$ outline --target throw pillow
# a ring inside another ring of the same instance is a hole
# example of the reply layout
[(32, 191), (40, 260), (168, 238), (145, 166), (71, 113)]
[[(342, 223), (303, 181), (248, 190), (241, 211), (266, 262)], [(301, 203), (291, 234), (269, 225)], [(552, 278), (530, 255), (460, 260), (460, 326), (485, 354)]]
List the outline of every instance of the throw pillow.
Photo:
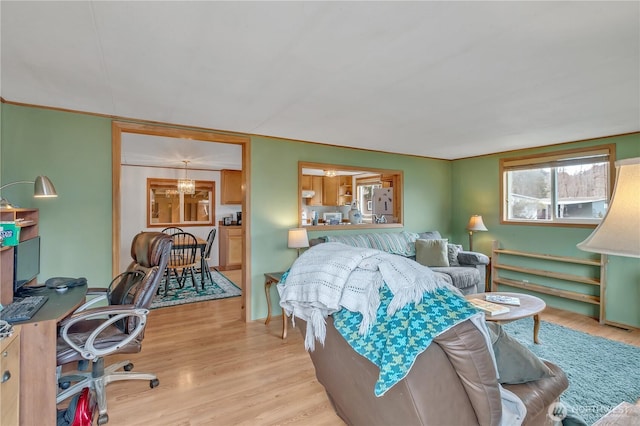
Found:
[(495, 354), (499, 377), (499, 383), (504, 384), (518, 384), (553, 376), (553, 372), (536, 355), (523, 345), (505, 332), (500, 324), (493, 322), (486, 322), (490, 334), (493, 348)]
[(458, 260), (458, 253), (463, 250), (463, 249), (462, 245), (452, 244), (447, 244), (449, 266), (453, 267), (456, 266), (460, 266), (460, 264)]
[(448, 240), (444, 239), (419, 239), (415, 241), (416, 253), (416, 261), (424, 266), (433, 267), (448, 267), (449, 265), (447, 250), (447, 246)]

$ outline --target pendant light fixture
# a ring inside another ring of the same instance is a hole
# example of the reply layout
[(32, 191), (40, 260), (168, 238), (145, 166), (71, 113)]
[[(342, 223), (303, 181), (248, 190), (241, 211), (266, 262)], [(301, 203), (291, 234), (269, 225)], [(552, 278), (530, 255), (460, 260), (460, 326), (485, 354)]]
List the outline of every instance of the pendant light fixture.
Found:
[(184, 179), (178, 179), (177, 187), (179, 192), (184, 194), (191, 195), (195, 194), (195, 181), (192, 179), (188, 179), (187, 173), (188, 171), (188, 166), (189, 160), (182, 160), (185, 164), (185, 175)]

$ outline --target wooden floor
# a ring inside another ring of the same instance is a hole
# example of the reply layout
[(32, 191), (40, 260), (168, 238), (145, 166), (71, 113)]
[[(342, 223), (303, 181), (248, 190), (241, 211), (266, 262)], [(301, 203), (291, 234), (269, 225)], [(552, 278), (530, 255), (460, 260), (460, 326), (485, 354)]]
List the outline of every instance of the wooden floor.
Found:
[[(245, 323), (240, 320), (240, 297), (152, 310), (146, 331), (142, 352), (131, 356), (115, 356), (107, 359), (107, 364), (122, 359), (130, 359), (135, 365), (134, 371), (157, 373), (160, 381), (160, 387), (151, 390), (147, 381), (113, 383), (108, 386), (109, 426), (160, 425), (344, 425), (332, 409), (321, 385), (316, 381), (313, 367), (298, 330), (290, 328), (288, 338), (283, 341), (280, 337), (282, 320), (276, 316), (267, 327), (262, 321)], [(640, 346), (640, 330), (626, 331), (608, 326), (600, 326), (595, 320), (575, 314), (549, 308), (541, 314), (542, 320), (557, 323), (592, 334)]]

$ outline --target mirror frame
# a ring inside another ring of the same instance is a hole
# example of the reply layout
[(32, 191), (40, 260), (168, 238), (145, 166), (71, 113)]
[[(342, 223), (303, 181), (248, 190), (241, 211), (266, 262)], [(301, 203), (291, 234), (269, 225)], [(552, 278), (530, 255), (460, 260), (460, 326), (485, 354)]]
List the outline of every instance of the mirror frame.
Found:
[[(298, 201), (298, 226), (307, 229), (308, 231), (333, 230), (373, 229), (398, 228), (404, 227), (404, 200), (403, 196), (404, 178), (402, 170), (381, 169), (363, 166), (355, 166), (336, 164), (318, 163), (298, 161), (298, 191), (297, 195)], [(330, 169), (345, 170), (362, 171), (382, 174), (391, 174), (397, 176), (397, 189), (394, 185), (394, 197), (397, 197), (398, 203), (398, 222), (381, 224), (369, 223), (342, 225), (303, 225), (302, 222), (301, 212), (303, 208), (302, 189), (302, 172), (304, 168), (321, 169)]]

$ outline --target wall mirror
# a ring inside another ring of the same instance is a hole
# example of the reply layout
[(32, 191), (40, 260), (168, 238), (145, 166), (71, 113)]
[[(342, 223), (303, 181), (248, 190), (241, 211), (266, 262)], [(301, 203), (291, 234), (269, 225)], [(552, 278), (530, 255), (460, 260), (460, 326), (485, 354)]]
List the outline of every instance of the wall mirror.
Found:
[(215, 204), (211, 201), (215, 199), (215, 182), (195, 180), (195, 189), (193, 194), (180, 192), (177, 179), (165, 179), (147, 178), (147, 227), (160, 227), (185, 225), (194, 226), (214, 226)]
[(338, 229), (391, 228), (403, 226), (403, 173), (399, 170), (393, 170), (319, 163), (299, 162), (298, 196), (299, 202), (299, 226), (314, 230)]

